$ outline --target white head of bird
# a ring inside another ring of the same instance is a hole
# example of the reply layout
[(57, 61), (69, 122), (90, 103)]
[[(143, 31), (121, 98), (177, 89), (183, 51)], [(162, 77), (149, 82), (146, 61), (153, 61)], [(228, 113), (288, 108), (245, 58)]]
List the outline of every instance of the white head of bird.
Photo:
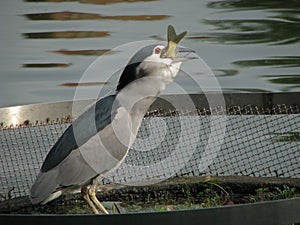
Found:
[[(138, 70), (142, 68), (144, 73), (146, 74), (150, 74), (155, 76), (159, 76), (161, 78), (167, 83), (171, 82), (176, 76), (178, 73), (183, 60), (179, 60), (175, 58), (171, 57), (165, 57), (164, 54), (166, 51), (166, 47), (162, 45), (158, 45), (154, 47), (151, 55), (145, 58), (138, 68), (137, 67)], [(175, 54), (178, 55), (178, 53)], [(141, 71), (136, 71), (139, 72)]]

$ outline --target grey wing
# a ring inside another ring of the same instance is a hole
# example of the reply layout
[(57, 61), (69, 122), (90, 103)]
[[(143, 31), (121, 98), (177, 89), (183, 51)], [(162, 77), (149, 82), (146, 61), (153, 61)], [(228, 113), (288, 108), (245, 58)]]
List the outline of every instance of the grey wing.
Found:
[(73, 124), (69, 126), (62, 136), (59, 139), (52, 148), (48, 154), (42, 166), (41, 171), (45, 172), (55, 167), (67, 157), (71, 152), (79, 147), (85, 143), (99, 131), (101, 130), (109, 124), (110, 124), (112, 117), (116, 114), (112, 111), (112, 107), (115, 101), (116, 97), (115, 95), (111, 95), (99, 100), (94, 104), (76, 120), (75, 120)]
[(91, 140), (96, 134), (98, 132), (105, 128), (111, 121), (114, 115), (112, 112), (113, 105), (115, 101), (115, 96), (109, 96), (98, 101), (77, 119), (64, 133), (52, 148), (48, 154), (45, 160), (38, 176), (30, 191), (30, 198), (33, 204), (40, 203), (50, 198), (53, 192), (63, 189), (69, 186), (80, 186), (99, 174), (86, 162), (78, 148)]

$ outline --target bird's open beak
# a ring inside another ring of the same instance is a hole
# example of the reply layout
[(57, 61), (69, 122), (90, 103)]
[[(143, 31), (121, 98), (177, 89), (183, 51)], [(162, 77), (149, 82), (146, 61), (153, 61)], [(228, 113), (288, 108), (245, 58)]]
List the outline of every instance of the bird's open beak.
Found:
[(168, 47), (167, 45), (166, 50), (162, 55), (162, 57), (167, 58), (171, 58), (173, 62), (182, 62), (193, 59), (196, 59), (197, 57), (191, 55), (191, 53), (194, 53), (195, 51), (191, 49), (187, 48), (179, 47), (176, 46), (178, 45), (172, 42), (169, 42)]
[(182, 62), (193, 59), (197, 59), (198, 57), (197, 58), (194, 53), (194, 56), (189, 54), (196, 52), (194, 50), (187, 48), (177, 47), (176, 51), (177, 51), (176, 57), (174, 59), (173, 57), (173, 62)]

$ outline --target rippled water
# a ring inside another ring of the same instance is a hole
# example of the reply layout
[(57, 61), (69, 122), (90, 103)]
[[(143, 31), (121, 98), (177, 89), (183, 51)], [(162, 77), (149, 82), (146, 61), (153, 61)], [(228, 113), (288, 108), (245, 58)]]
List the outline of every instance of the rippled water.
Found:
[[(172, 23), (178, 31), (188, 30), (188, 36), (181, 44), (195, 50), (200, 57), (206, 62), (216, 75), (220, 84), (224, 91), (300, 91), (300, 1), (290, 0), (283, 1), (277, 0), (231, 0), (223, 1), (163, 0), (159, 1), (121, 0), (30, 0), (24, 1), (18, 0), (0, 1), (0, 14), (1, 20), (0, 44), (1, 48), (0, 59), (1, 72), (0, 93), (0, 107), (14, 105), (42, 102), (68, 100), (72, 99), (78, 82), (86, 68), (100, 55), (106, 53), (118, 55), (118, 52), (109, 51), (119, 45), (133, 41), (148, 40), (164, 40), (167, 25)], [(182, 75), (178, 80), (189, 92), (197, 92), (201, 91), (191, 85)], [(107, 84), (105, 79), (101, 80), (101, 74), (106, 71), (99, 71), (99, 82), (81, 85), (100, 87)], [(206, 76), (195, 75), (194, 79), (199, 82), (204, 80)]]

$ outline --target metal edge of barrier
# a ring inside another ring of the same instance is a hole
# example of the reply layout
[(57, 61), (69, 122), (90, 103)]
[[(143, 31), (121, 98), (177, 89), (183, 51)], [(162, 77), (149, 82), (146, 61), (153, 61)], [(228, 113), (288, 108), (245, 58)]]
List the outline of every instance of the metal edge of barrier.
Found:
[[(300, 92), (288, 92), (286, 93), (213, 93), (181, 95), (164, 95), (159, 97), (153, 104), (149, 110), (162, 109), (169, 110), (174, 108), (175, 104), (177, 109), (181, 109), (188, 110), (186, 103), (187, 98), (192, 99), (196, 108), (210, 108), (207, 100), (208, 96), (213, 101), (215, 106), (224, 98), (226, 107), (253, 105), (259, 107), (270, 107), (273, 105), (277, 105), (296, 106), (300, 109)], [(75, 118), (85, 110), (87, 106), (94, 102), (96, 100), (91, 99), (89, 100), (84, 100), (76, 101), (76, 111), (73, 107), (73, 101), (67, 101), (47, 103), (37, 104), (33, 104), (0, 108), (0, 123), (9, 126), (12, 124), (23, 124), (25, 120), (34, 123), (37, 121), (44, 121), (48, 118), (51, 120), (68, 116)]]
[(105, 215), (24, 215), (20, 214), (16, 215), (6, 214), (0, 214), (0, 220), (2, 225), (11, 224), (17, 225), (20, 224), (44, 225), (62, 223), (66, 225), (70, 224), (75, 225), (79, 224), (98, 225), (116, 224), (129, 225), (137, 224), (141, 225), (164, 225), (168, 224), (177, 225), (197, 225), (201, 224), (216, 225), (241, 225), (277, 225), (300, 224), (300, 198), (296, 198), (292, 199), (280, 200), (266, 202), (228, 206), (189, 210), (163, 212), (143, 213), (117, 214)]

